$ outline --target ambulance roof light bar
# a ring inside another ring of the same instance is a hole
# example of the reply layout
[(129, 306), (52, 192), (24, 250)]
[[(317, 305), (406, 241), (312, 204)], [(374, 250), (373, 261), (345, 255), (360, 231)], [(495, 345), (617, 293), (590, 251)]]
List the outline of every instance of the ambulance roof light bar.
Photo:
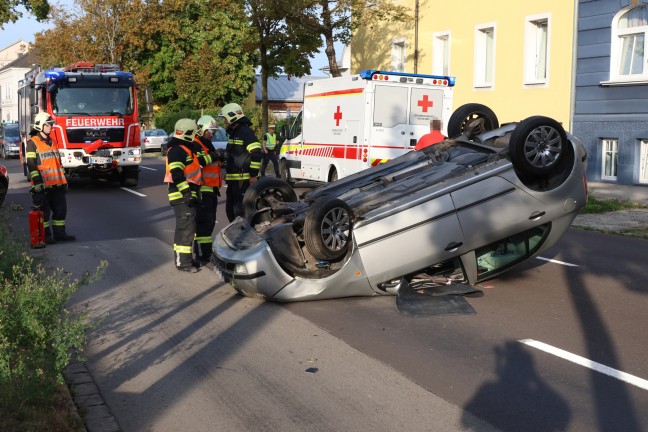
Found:
[(427, 75), (423, 74), (413, 74), (401, 72), (397, 72), (373, 70), (362, 70), (359, 74), (361, 78), (368, 80), (379, 80), (388, 81), (391, 79), (397, 82), (408, 82), (422, 84), (424, 79), (430, 79), (432, 84), (453, 87), (456, 82), (456, 77), (452, 76)]

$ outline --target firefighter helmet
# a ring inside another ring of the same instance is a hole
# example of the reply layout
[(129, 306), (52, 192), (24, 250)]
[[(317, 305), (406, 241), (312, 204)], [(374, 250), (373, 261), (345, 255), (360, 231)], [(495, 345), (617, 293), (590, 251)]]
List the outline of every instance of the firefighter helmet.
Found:
[(197, 122), (198, 130), (198, 135), (202, 137), (204, 133), (207, 129), (211, 129), (216, 128), (217, 124), (215, 119), (211, 116), (207, 115), (205, 115), (200, 118), (199, 118)]
[(54, 122), (51, 116), (51, 115), (46, 112), (39, 112), (36, 116), (34, 121), (34, 125), (33, 128), (37, 131), (42, 131), (43, 127), (45, 124), (49, 124), (51, 127), (54, 123)]
[(245, 116), (242, 110), (241, 106), (235, 103), (229, 103), (224, 106), (221, 111), (219, 117), (223, 117), (228, 123), (232, 123), (241, 118)]
[(191, 142), (193, 141), (198, 129), (195, 120), (184, 118), (177, 121), (175, 125), (174, 137), (184, 141)]

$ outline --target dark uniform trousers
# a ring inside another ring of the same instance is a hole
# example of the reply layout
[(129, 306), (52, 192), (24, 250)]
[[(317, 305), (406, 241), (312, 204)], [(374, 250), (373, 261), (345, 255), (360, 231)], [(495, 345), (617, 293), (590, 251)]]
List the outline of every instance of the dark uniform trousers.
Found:
[(260, 170), (260, 175), (265, 177), (265, 172), (269, 161), (271, 161), (275, 172), (275, 176), (278, 178), (280, 177), (279, 166), (279, 162), (277, 153), (276, 148), (271, 150), (267, 150), (267, 153), (263, 153), (263, 159), (262, 166)]
[(174, 237), (174, 243), (176, 247), (180, 246), (187, 249), (174, 251), (176, 267), (187, 267), (192, 265), (192, 255), (191, 250), (196, 231), (196, 209), (183, 202), (172, 205), (176, 220), (176, 227)]
[[(66, 193), (67, 185), (57, 185), (46, 189), (45, 198), (41, 208), (43, 215), (45, 226), (51, 226), (54, 237), (66, 236), (66, 229), (64, 224), (67, 212)], [(47, 229), (45, 234), (49, 235), (49, 229)]]
[(249, 186), (249, 180), (231, 180), (227, 181), (226, 204), (226, 212), (228, 220), (231, 222), (238, 216), (243, 216), (243, 210), (242, 205), (245, 192)]
[[(216, 216), (218, 200), (218, 191), (211, 192), (201, 191), (202, 205), (196, 210), (196, 238), (211, 238), (216, 222)], [(212, 242), (194, 242), (194, 252), (196, 256), (202, 262), (209, 261), (212, 254)]]

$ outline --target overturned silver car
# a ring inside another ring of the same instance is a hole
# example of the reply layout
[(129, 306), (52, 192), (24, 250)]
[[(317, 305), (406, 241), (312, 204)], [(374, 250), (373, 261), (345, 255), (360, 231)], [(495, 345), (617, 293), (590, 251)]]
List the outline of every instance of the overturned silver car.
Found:
[(469, 104), (459, 108), (451, 118), (448, 130), (461, 131), (460, 135), (310, 191), (299, 199), (288, 183), (278, 178), (262, 178), (247, 190), (244, 201), (245, 218), (239, 217), (216, 235), (213, 260), (226, 280), (242, 295), (280, 301), (295, 301), (398, 293), (404, 283), (422, 275), (471, 287), (480, 282), (492, 278), (537, 255), (557, 242), (587, 201), (585, 148), (578, 139), (566, 133), (559, 123), (548, 117), (536, 116), (500, 126), (492, 111), (480, 104)]

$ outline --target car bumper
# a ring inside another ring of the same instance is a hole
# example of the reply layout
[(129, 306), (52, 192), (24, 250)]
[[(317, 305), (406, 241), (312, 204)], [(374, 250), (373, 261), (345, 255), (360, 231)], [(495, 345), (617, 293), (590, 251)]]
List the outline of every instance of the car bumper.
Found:
[(281, 267), (267, 242), (250, 230), (246, 231), (245, 246), (234, 246), (225, 233), (230, 229), (241, 229), (240, 224), (235, 221), (217, 234), (213, 243), (213, 260), (226, 282), (230, 283), (239, 293), (245, 296), (285, 302), (324, 299), (358, 296), (370, 296), (387, 293), (372, 289), (366, 274), (360, 257), (356, 250), (349, 255), (347, 260), (339, 270), (326, 277), (318, 278), (306, 278), (290, 275)]
[(266, 242), (262, 241), (247, 249), (237, 250), (231, 247), (226, 240), (222, 232), (216, 236), (213, 247), (214, 251), (213, 258), (225, 281), (229, 283), (241, 294), (250, 297), (271, 298), (286, 285), (295, 279), (288, 275), (279, 265)]

